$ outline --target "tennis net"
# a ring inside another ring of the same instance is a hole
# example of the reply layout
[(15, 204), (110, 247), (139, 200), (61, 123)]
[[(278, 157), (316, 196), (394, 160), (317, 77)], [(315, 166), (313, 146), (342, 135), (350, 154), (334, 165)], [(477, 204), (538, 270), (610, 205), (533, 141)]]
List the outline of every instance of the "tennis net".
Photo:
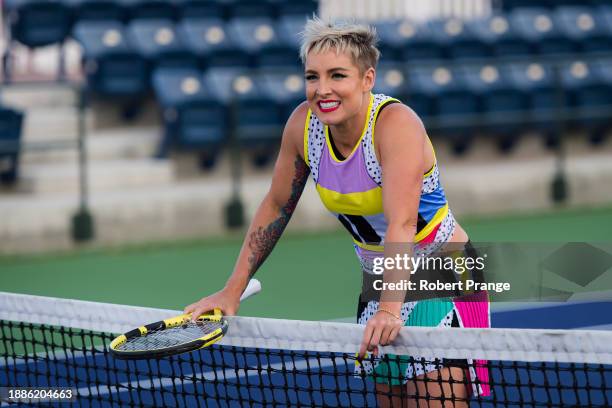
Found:
[[(391, 398), (395, 406), (399, 399), (442, 402), (447, 406), (520, 406), (571, 407), (582, 406), (609, 407), (612, 401), (612, 333), (603, 331), (559, 331), (549, 330), (404, 328), (394, 345), (385, 347), (383, 357), (368, 357), (360, 366), (373, 368), (355, 373), (356, 353), (364, 327), (352, 324), (239, 317), (229, 318), (229, 331), (220, 343), (199, 351), (157, 360), (122, 361), (112, 358), (106, 348), (114, 336), (143, 324), (175, 315), (175, 311), (15, 294), (0, 292), (0, 387), (70, 387), (77, 397), (69, 406), (165, 406), (169, 407), (230, 406), (374, 406)], [(435, 356), (466, 375), (410, 380), (407, 386), (389, 387), (385, 385), (403, 382), (407, 367), (416, 372), (441, 361), (423, 356)], [(446, 393), (435, 391), (445, 387)]]

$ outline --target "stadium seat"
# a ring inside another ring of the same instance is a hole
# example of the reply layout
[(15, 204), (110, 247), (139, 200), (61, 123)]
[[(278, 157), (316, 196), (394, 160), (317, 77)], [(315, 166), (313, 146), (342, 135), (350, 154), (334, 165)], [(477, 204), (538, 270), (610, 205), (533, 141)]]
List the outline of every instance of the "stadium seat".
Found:
[(171, 20), (151, 19), (140, 19), (131, 21), (127, 27), (126, 32), (130, 43), (137, 52), (151, 64), (151, 67), (171, 67), (198, 68), (198, 63), (197, 56), (190, 52), (190, 50), (184, 45), (174, 29), (174, 25)]
[(471, 28), (471, 26), (458, 19), (435, 19), (428, 24), (433, 37), (441, 48), (444, 49), (444, 53), (446, 57), (454, 59), (477, 58), (485, 58), (491, 55), (488, 44), (480, 39)]
[(412, 94), (429, 97), (431, 105), (429, 106), (432, 122), (427, 122), (434, 132), (441, 134), (451, 139), (455, 153), (460, 154), (466, 151), (470, 144), (473, 127), (470, 122), (479, 111), (478, 96), (469, 89), (463, 72), (445, 63), (433, 63), (408, 69), (408, 76), (409, 80), (408, 87), (409, 96), (408, 105), (413, 106), (411, 102)]
[(388, 22), (377, 24), (377, 31), (380, 38), (380, 46), (383, 60), (388, 62), (399, 61), (418, 64), (424, 60), (436, 60), (443, 57), (443, 49), (439, 47), (427, 25), (419, 24), (407, 20), (399, 22)]
[(239, 18), (274, 18), (275, 14), (274, 8), (270, 2), (266, 0), (225, 0), (224, 2), (226, 6), (226, 15), (228, 19)]
[(277, 18), (280, 18), (284, 16), (294, 16), (309, 17), (316, 13), (318, 9), (318, 2), (315, 0), (269, 0), (273, 7), (276, 12)]
[(513, 86), (508, 68), (504, 65), (484, 64), (464, 65), (456, 68), (463, 71), (468, 89), (480, 98), (479, 109), (485, 122), (482, 127), (487, 133), (497, 136), (499, 148), (503, 152), (508, 152), (518, 139), (518, 134), (526, 129), (525, 115), (527, 115), (528, 103), (527, 93)]
[(607, 28), (605, 18), (597, 14), (597, 9), (586, 7), (558, 7), (554, 13), (554, 20), (559, 29), (564, 35), (575, 43), (577, 48), (584, 52), (604, 52), (612, 50), (612, 27)]
[(232, 37), (228, 34), (225, 24), (223, 20), (214, 18), (208, 19), (190, 19), (184, 19), (177, 25), (177, 31), (186, 47), (199, 58), (201, 65), (206, 68), (219, 67), (248, 67), (250, 64), (250, 56), (245, 51), (238, 47)]
[(125, 21), (127, 17), (125, 9), (115, 0), (65, 0), (65, 3), (69, 5), (72, 12), (73, 21), (94, 20), (98, 20), (109, 21), (113, 20), (118, 21)]
[(305, 94), (304, 74), (302, 69), (296, 68), (280, 68), (278, 69), (262, 69), (258, 75), (262, 91), (269, 99), (274, 100), (279, 109), (281, 122), (285, 122), (297, 106), (306, 99)]
[(303, 30), (307, 20), (307, 17), (302, 15), (286, 15), (279, 18), (275, 26), (277, 34), (284, 42), (294, 48), (296, 53), (298, 54), (301, 43), (300, 34)]
[(288, 42), (283, 41), (276, 32), (273, 20), (266, 18), (256, 18), (235, 18), (228, 22), (227, 29), (229, 36), (235, 39), (236, 43), (243, 51), (251, 56), (251, 60), (252, 66), (257, 67), (300, 66), (300, 60), (294, 47)]
[(213, 0), (179, 0), (177, 4), (179, 16), (180, 19), (203, 19), (216, 18), (221, 19), (225, 18), (225, 10), (223, 5), (221, 2)]
[(158, 101), (162, 109), (162, 117), (164, 125), (164, 135), (158, 151), (157, 157), (165, 157), (171, 148), (186, 149), (199, 152), (203, 166), (208, 168), (213, 165), (219, 151), (226, 141), (229, 106), (220, 103), (207, 88), (204, 84), (201, 72), (195, 69), (183, 68), (161, 68), (154, 71), (152, 79), (153, 87)]
[(61, 43), (66, 39), (70, 32), (71, 22), (70, 9), (61, 1), (57, 0), (5, 0), (4, 8), (10, 29), (11, 39), (16, 40), (28, 47), (32, 48)]
[(255, 165), (262, 166), (266, 164), (272, 159), (273, 152), (279, 144), (284, 122), (275, 100), (271, 95), (263, 91), (263, 86), (260, 79), (255, 75), (246, 70), (214, 68), (209, 70), (205, 74), (205, 84), (213, 93), (219, 101), (228, 105), (232, 104), (232, 125), (238, 142), (240, 146), (252, 152)]
[(502, 0), (501, 4), (504, 10), (509, 11), (517, 8), (536, 7), (549, 7), (549, 0)]
[(19, 148), (21, 137), (21, 132), (23, 117), (22, 113), (7, 107), (0, 105), (0, 145), (4, 144), (4, 148), (0, 147), (0, 182), (3, 184), (11, 184), (15, 183), (18, 177), (18, 172)]
[(507, 64), (505, 69), (508, 73), (508, 79), (512, 86), (517, 89), (526, 94), (528, 99), (528, 109), (530, 114), (528, 126), (543, 133), (546, 144), (550, 147), (556, 146), (559, 138), (559, 121), (565, 118), (558, 113), (558, 109), (566, 108), (559, 92), (556, 82), (557, 81), (554, 66), (550, 64), (544, 64), (524, 61)]
[(552, 15), (548, 10), (539, 8), (523, 8), (514, 10), (511, 14), (510, 20), (514, 30), (526, 41), (530, 43), (534, 51), (542, 55), (571, 54), (575, 53), (577, 49), (572, 41), (563, 34), (556, 25)]
[(129, 44), (126, 38), (123, 25), (114, 21), (107, 22), (103, 21), (78, 22), (73, 31), (73, 35), (83, 48), (83, 61), (88, 87), (93, 91), (102, 95), (122, 97), (137, 97), (144, 94), (149, 88), (149, 73), (148, 66), (144, 58), (137, 54)]
[(389, 95), (404, 101), (408, 99), (408, 86), (406, 75), (403, 71), (403, 65), (398, 63), (391, 63), (381, 62), (377, 68), (376, 73), (376, 81), (374, 89), (374, 92)]
[(177, 19), (179, 14), (178, 5), (176, 0), (116, 0), (126, 11), (129, 20), (136, 19)]
[(576, 110), (577, 117), (569, 123), (591, 131), (591, 141), (596, 142), (602, 139), (604, 130), (612, 123), (610, 113), (612, 105), (612, 85), (609, 80), (611, 75), (607, 72), (612, 68), (611, 60), (591, 61), (576, 60), (571, 63), (563, 66), (561, 70), (561, 83), (568, 96), (568, 105)]
[(495, 14), (489, 17), (476, 19), (468, 22), (470, 29), (479, 40), (489, 46), (493, 55), (497, 57), (512, 56), (525, 56), (531, 54), (531, 48), (529, 43), (527, 42), (513, 30), (506, 15), (502, 14)]

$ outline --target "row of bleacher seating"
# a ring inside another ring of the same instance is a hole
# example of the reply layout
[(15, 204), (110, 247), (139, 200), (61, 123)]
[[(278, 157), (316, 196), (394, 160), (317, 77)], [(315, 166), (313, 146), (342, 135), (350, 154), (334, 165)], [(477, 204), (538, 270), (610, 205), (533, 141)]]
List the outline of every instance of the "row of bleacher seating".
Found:
[[(400, 64), (382, 64), (378, 69), (375, 91), (398, 97), (414, 109), (428, 122), (435, 125), (435, 134), (466, 140), (477, 130), (502, 137), (505, 141), (528, 129), (538, 129), (546, 133), (556, 132), (559, 120), (566, 120), (568, 126), (584, 128), (598, 135), (612, 123), (609, 113), (612, 102), (612, 58), (542, 64), (530, 62), (449, 64), (444, 61), (408, 68)], [(293, 109), (304, 99), (304, 79), (300, 69), (258, 70), (254, 71), (226, 68), (212, 68), (204, 72), (186, 68), (162, 68), (154, 72), (153, 81), (156, 96), (162, 107), (165, 126), (165, 139), (161, 152), (171, 146), (217, 152), (227, 141), (230, 123), (234, 123), (236, 135), (242, 146), (267, 154), (277, 145), (283, 125)], [(559, 86), (566, 90), (567, 97), (559, 100)], [(608, 115), (602, 115), (597, 108), (608, 109)], [(579, 115), (567, 115), (571, 110)]]
[[(274, 21), (265, 17), (236, 18), (226, 22), (213, 18), (185, 19), (177, 23), (167, 19), (143, 19), (135, 20), (126, 25), (115, 21), (80, 22), (73, 28), (73, 35), (83, 47), (84, 65), (92, 90), (105, 95), (140, 95), (150, 89), (150, 74), (155, 68), (175, 66), (203, 69), (226, 66), (256, 68), (287, 66), (291, 67), (300, 66), (298, 55), (299, 39), (296, 33), (300, 32), (305, 20), (305, 16), (287, 16)], [(463, 23), (457, 20), (434, 21), (425, 25), (416, 25), (410, 22), (392, 22), (377, 24), (383, 61), (417, 64), (425, 60), (483, 58), (517, 56), (575, 55), (612, 50), (612, 7), (598, 9), (570, 7), (558, 9), (551, 13), (545, 10), (532, 8), (516, 10), (508, 16), (496, 15), (489, 18)]]
[(499, 0), (498, 2), (504, 10), (511, 10), (516, 8), (531, 7), (543, 7), (552, 8), (562, 6), (592, 6), (609, 5), (611, 0)]
[(259, 17), (274, 18), (282, 16), (311, 14), (317, 10), (316, 0), (5, 0), (3, 3), (4, 13), (9, 23), (12, 38), (30, 47), (37, 47), (62, 42), (69, 36), (73, 25), (79, 22), (100, 20), (126, 22), (136, 19), (163, 19), (180, 20), (186, 18), (214, 18), (227, 19), (239, 17)]

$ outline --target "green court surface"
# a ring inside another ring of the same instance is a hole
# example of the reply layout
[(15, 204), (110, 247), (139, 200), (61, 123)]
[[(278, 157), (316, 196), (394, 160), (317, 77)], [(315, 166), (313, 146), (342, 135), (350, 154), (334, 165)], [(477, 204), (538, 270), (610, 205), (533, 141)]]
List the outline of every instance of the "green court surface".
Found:
[[(127, 247), (118, 249), (83, 250), (62, 254), (0, 257), (0, 291), (4, 291), (164, 308), (179, 309), (205, 295), (221, 288), (230, 272), (241, 244), (241, 239), (237, 237), (217, 240), (184, 241)], [(328, 233), (295, 235), (287, 233), (257, 275), (263, 286), (262, 293), (244, 303), (239, 314), (245, 315), (297, 319), (324, 320), (354, 315), (361, 277), (349, 235), (342, 231)], [(474, 242), (506, 241), (519, 242), (560, 242), (573, 241), (612, 242), (612, 208), (599, 209), (563, 210), (539, 214), (486, 218), (459, 218)]]

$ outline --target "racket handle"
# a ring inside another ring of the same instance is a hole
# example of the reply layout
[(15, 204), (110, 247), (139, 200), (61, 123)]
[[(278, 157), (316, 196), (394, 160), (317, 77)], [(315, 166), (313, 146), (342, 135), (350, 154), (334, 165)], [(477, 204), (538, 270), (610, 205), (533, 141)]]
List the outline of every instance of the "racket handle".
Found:
[(241, 302), (254, 295), (260, 292), (262, 288), (261, 284), (258, 280), (253, 278), (249, 282), (246, 288), (242, 294), (240, 298)]

